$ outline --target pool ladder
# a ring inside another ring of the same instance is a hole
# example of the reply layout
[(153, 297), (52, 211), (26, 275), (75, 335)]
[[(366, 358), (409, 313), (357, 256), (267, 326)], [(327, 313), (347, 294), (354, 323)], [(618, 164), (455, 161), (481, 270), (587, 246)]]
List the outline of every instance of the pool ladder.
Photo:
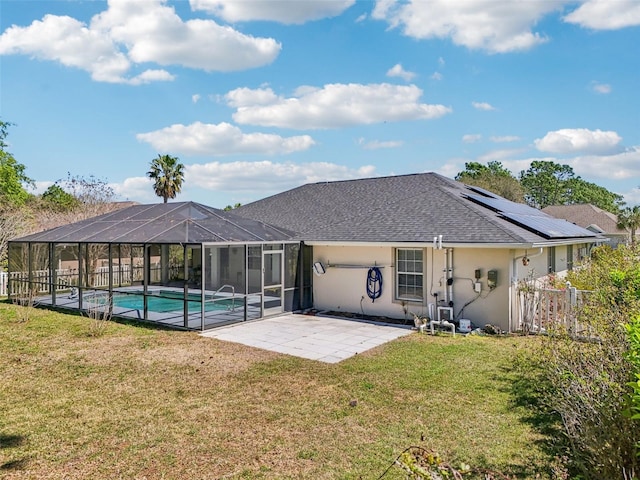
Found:
[(235, 311), (235, 290), (234, 286), (226, 284), (224, 284), (224, 285), (214, 292), (214, 297), (226, 288), (227, 288), (231, 289), (232, 297), (232, 305), (227, 307), (227, 310), (231, 311)]

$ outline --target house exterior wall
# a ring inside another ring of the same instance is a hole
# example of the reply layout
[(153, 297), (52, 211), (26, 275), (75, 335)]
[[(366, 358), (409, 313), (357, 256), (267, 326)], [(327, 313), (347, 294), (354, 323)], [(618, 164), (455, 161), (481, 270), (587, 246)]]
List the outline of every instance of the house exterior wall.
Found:
[[(454, 317), (469, 319), (474, 327), (482, 327), (489, 324), (508, 330), (509, 326), (509, 311), (511, 288), (511, 269), (514, 252), (509, 249), (475, 248), (453, 248), (453, 285)], [(474, 288), (476, 271), (479, 270), (480, 278), (476, 283), (480, 283), (480, 293), (476, 292)], [(490, 288), (489, 275), (492, 270), (496, 275), (495, 288)]]
[[(437, 249), (430, 247), (423, 248), (424, 270), (424, 298), (422, 302), (403, 302), (395, 299), (395, 247), (314, 246), (314, 262), (321, 262), (326, 268), (325, 274), (314, 277), (314, 307), (319, 310), (357, 313), (372, 316), (384, 316), (413, 322), (413, 314), (429, 315), (429, 303), (440, 306), (446, 306), (453, 301), (454, 319), (464, 318), (472, 321), (473, 325), (480, 327), (490, 323), (506, 330), (509, 326), (509, 317), (511, 286), (510, 279), (514, 250), (504, 249), (452, 248), (449, 254), (449, 260), (453, 266), (451, 274), (447, 272), (447, 248)], [(373, 302), (367, 295), (366, 285), (368, 268), (374, 265), (380, 266), (383, 278), (382, 296)], [(497, 271), (497, 282), (495, 288), (488, 288), (488, 270)], [(475, 270), (480, 270), (480, 293), (475, 290)], [(447, 276), (453, 277), (450, 289), (448, 285)]]
[[(320, 262), (325, 266), (326, 274), (314, 276), (313, 289), (314, 307), (319, 310), (359, 313), (367, 315), (386, 316), (393, 318), (405, 318), (401, 303), (393, 303), (394, 268), (393, 249), (388, 247), (313, 246), (313, 262)], [(383, 280), (381, 297), (373, 302), (367, 295), (367, 278), (368, 268), (374, 265), (380, 266)]]
[[(468, 248), (462, 247), (435, 249), (430, 246), (423, 247), (423, 300), (419, 302), (403, 302), (396, 299), (396, 248), (391, 246), (313, 246), (313, 261), (322, 263), (326, 268), (326, 274), (314, 276), (313, 295), (314, 308), (323, 311), (349, 312), (369, 316), (383, 316), (412, 322), (414, 313), (424, 317), (430, 314), (429, 303), (438, 306), (448, 306), (453, 303), (454, 320), (469, 319), (474, 327), (482, 327), (488, 324), (496, 326), (505, 331), (519, 329), (520, 309), (518, 301), (518, 288), (523, 280), (533, 279), (541, 280), (548, 275), (551, 261), (556, 276), (561, 278), (571, 264), (568, 254), (572, 254), (574, 268), (579, 264), (584, 254), (588, 255), (591, 244), (577, 243), (570, 248), (564, 245), (523, 249), (501, 248)], [(367, 295), (367, 278), (368, 268), (374, 265), (382, 267), (383, 285), (381, 297), (372, 302)], [(491, 288), (489, 280), (489, 271), (495, 272), (496, 286)]]

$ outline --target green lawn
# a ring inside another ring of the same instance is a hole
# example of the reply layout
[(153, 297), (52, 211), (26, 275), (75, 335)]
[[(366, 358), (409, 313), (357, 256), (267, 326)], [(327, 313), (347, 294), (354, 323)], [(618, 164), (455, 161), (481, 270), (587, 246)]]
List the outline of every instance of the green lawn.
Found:
[[(547, 477), (546, 438), (537, 431), (525, 398), (519, 396), (511, 366), (530, 338), (410, 335), (335, 365), (296, 358), (203, 337), (191, 332), (170, 331), (112, 322), (102, 336), (90, 336), (89, 319), (43, 310), (32, 310), (26, 322), (16, 306), (0, 302), (0, 477), (46, 479), (195, 479), (244, 478), (377, 479), (403, 450), (413, 444), (437, 451), (446, 460), (499, 471), (522, 478)], [(393, 466), (384, 479), (404, 478), (402, 470)]]

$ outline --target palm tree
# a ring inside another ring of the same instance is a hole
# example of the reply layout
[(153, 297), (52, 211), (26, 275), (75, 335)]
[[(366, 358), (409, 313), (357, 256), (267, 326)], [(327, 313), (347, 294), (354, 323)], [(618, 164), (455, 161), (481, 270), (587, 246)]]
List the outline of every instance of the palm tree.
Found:
[(179, 158), (168, 155), (160, 155), (151, 162), (151, 167), (146, 176), (155, 181), (154, 188), (156, 195), (163, 197), (165, 204), (169, 198), (173, 199), (181, 190), (182, 183), (184, 178), (184, 165), (178, 162)]
[(640, 206), (636, 206), (632, 207), (628, 207), (622, 210), (618, 216), (618, 220), (617, 227), (623, 229), (627, 229), (630, 231), (631, 241), (631, 245), (635, 247), (635, 235), (636, 231), (640, 228)]

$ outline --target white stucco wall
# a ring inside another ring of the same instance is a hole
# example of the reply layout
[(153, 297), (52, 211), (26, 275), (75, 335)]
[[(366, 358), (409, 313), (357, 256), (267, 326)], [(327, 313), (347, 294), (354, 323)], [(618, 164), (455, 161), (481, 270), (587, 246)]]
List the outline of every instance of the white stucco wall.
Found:
[[(314, 261), (320, 261), (326, 268), (326, 274), (319, 276), (315, 276), (313, 291), (315, 308), (322, 310), (328, 310), (345, 312), (362, 313), (366, 315), (382, 315), (394, 318), (404, 318), (404, 313), (401, 304), (392, 302), (394, 284), (393, 249), (388, 247), (359, 247), (313, 246)], [(380, 266), (383, 279), (382, 296), (373, 302), (367, 295), (367, 278), (368, 268), (374, 265)], [(362, 268), (349, 268), (358, 266)]]
[[(487, 249), (453, 248), (454, 281), (453, 285), (454, 315), (458, 318), (470, 319), (473, 325), (481, 327), (487, 324), (498, 325), (502, 330), (507, 330), (509, 326), (510, 296), (511, 286), (510, 280), (513, 251), (508, 249)], [(495, 271), (498, 276), (495, 288), (489, 288), (488, 281), (489, 271)], [(474, 289), (475, 277), (475, 270), (480, 270), (480, 277), (479, 282), (482, 289), (478, 294)]]
[[(518, 282), (531, 275), (537, 278), (545, 276), (548, 270), (548, 249), (469, 248), (457, 247), (451, 249), (453, 282), (448, 289), (446, 266), (446, 249), (424, 248), (424, 301), (417, 303), (404, 303), (395, 299), (395, 248), (386, 247), (314, 246), (314, 260), (326, 265), (326, 274), (314, 277), (314, 307), (320, 310), (348, 312), (388, 317), (412, 321), (414, 313), (428, 316), (430, 303), (446, 307), (452, 300), (455, 320), (462, 318), (471, 320), (474, 326), (481, 327), (490, 324), (498, 326), (504, 330), (517, 326), (517, 305), (515, 301)], [(383, 281), (382, 296), (373, 302), (368, 298), (366, 288), (368, 268), (374, 265), (382, 267)], [(567, 260), (567, 248), (559, 245), (556, 249), (556, 267), (558, 271), (566, 270)], [(491, 289), (488, 284), (488, 274), (491, 269), (497, 273), (497, 285)], [(475, 283), (480, 283), (480, 293), (475, 290)], [(525, 266), (522, 259), (526, 255), (529, 260)], [(577, 256), (578, 244), (574, 248), (574, 256)], [(479, 270), (480, 277), (476, 281), (476, 270)]]

